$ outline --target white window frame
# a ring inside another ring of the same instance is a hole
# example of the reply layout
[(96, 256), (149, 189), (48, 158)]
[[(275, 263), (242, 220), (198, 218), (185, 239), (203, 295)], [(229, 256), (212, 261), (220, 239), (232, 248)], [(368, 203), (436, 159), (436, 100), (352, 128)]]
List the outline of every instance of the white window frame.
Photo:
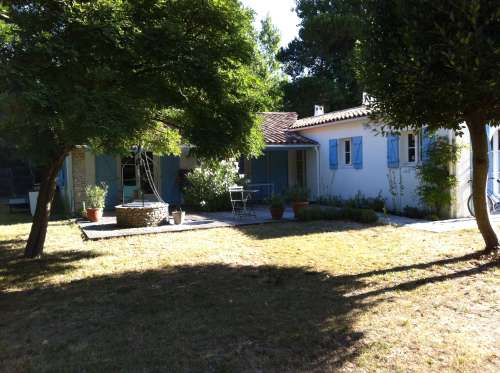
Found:
[[(410, 166), (416, 166), (420, 161), (420, 138), (419, 134), (413, 131), (409, 131), (407, 132), (403, 132), (401, 137), (400, 144), (400, 159), (403, 165)], [(414, 148), (415, 157), (414, 161), (410, 161), (409, 156), (410, 148)], [(409, 137), (411, 134), (414, 138), (414, 146), (412, 147), (409, 146)]]
[[(350, 138), (345, 138), (341, 139), (341, 163), (343, 167), (348, 167), (346, 168), (352, 167), (353, 157), (352, 138), (348, 137)], [(348, 153), (349, 155), (349, 162), (346, 162), (346, 157)], [(346, 146), (347, 142), (349, 145), (349, 150), (347, 153), (347, 148)]]

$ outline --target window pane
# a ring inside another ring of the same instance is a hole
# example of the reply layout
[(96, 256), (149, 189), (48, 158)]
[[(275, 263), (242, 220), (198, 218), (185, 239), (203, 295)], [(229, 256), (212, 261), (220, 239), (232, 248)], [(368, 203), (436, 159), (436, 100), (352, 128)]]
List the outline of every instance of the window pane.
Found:
[(142, 191), (146, 194), (153, 194), (153, 189), (150, 184), (149, 179), (146, 172), (150, 173), (153, 182), (155, 182), (154, 168), (153, 161), (153, 153), (147, 151), (146, 155), (147, 159), (147, 166), (146, 163), (146, 159), (143, 158), (143, 162), (142, 162), (140, 167), (141, 181), (141, 187)]
[(344, 139), (344, 164), (346, 165), (350, 165), (351, 163), (351, 141), (350, 139), (346, 139), (345, 141)]
[(415, 147), (415, 136), (412, 134), (408, 134), (408, 146), (409, 148), (414, 147)]
[(415, 148), (413, 147), (414, 148), (409, 148), (408, 151), (408, 161), (411, 162), (415, 162), (416, 159), (415, 154)]
[(121, 161), (122, 167), (123, 185), (131, 186), (135, 186), (136, 184), (135, 162), (135, 160), (133, 156), (131, 157), (124, 157)]

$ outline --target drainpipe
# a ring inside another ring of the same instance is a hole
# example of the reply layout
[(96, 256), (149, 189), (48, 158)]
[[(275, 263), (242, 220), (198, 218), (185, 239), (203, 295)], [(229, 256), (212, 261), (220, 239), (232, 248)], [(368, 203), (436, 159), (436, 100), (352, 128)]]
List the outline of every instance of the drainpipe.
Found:
[(320, 195), (320, 169), (321, 171), (320, 164), (320, 158), (319, 145), (318, 145), (314, 147), (314, 148), (316, 155), (317, 176), (317, 194), (316, 199), (319, 199)]

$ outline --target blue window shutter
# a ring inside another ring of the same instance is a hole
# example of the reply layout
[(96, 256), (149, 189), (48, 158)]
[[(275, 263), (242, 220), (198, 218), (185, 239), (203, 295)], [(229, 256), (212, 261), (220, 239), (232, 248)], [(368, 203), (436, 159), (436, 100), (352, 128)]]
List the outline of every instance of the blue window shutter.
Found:
[(363, 167), (363, 162), (362, 141), (362, 136), (357, 136), (359, 137), (353, 137), (352, 139), (353, 151), (353, 167), (356, 169), (362, 169)]
[(398, 168), (399, 166), (399, 136), (397, 136), (391, 135), (387, 137), (387, 157), (388, 167), (391, 168)]
[(338, 143), (337, 139), (330, 139), (329, 142), (329, 161), (330, 169), (338, 169)]

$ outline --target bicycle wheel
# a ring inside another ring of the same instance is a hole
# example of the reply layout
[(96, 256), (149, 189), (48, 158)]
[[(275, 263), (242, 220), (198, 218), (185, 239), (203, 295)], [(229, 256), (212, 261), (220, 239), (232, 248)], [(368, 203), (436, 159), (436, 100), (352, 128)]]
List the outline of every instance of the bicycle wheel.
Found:
[[(473, 217), (475, 217), (475, 213), (473, 200), (473, 196), (471, 194), (470, 196), (467, 203), (468, 209), (470, 213)], [(489, 212), (492, 213), (494, 208), (494, 204), (490, 196), (487, 196), (487, 200)]]

